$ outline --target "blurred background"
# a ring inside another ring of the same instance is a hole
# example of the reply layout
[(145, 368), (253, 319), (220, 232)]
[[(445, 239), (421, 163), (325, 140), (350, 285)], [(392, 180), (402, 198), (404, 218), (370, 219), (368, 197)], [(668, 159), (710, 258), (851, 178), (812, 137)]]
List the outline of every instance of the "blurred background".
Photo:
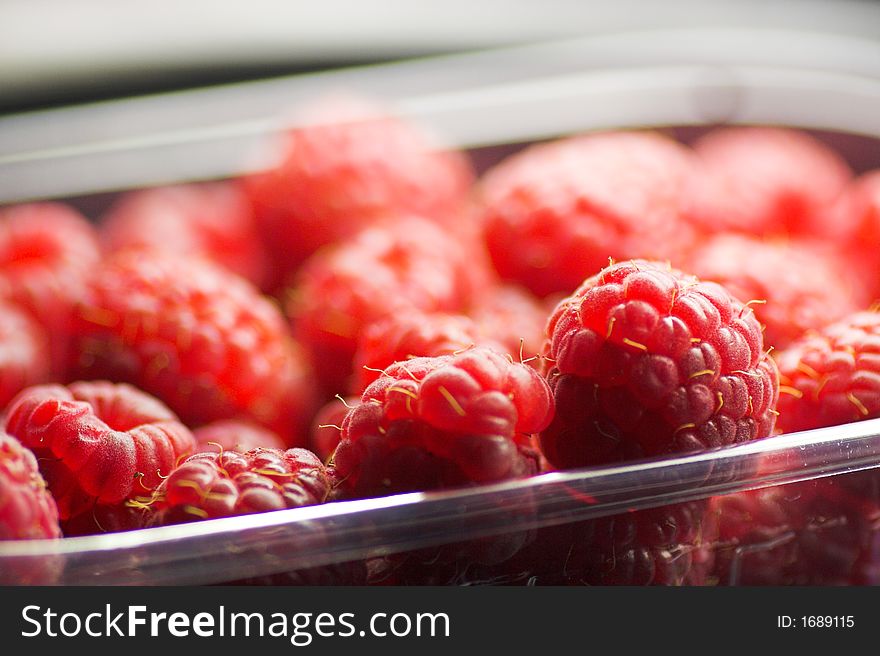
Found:
[(0, 7), (0, 113), (10, 113), (67, 104), (283, 75), (320, 69), (409, 57), (625, 31), (707, 27), (810, 30), (876, 38), (880, 29), (880, 4), (867, 0), (828, 0), (648, 1), (618, 0), (612, 3), (583, 0), (508, 1), (501, 0), (425, 2), (408, 0), (258, 0), (227, 2), (208, 0), (154, 0), (148, 3), (101, 0), (2, 0)]
[(295, 108), (315, 98), (341, 92), (380, 101), (396, 114), (431, 126), (450, 144), (471, 150), (479, 168), (491, 164), (509, 146), (583, 130), (635, 127), (705, 126), (728, 122), (774, 123), (835, 132), (834, 145), (844, 151), (857, 171), (873, 166), (873, 150), (849, 135), (880, 136), (880, 2), (859, 0), (619, 0), (613, 3), (584, 0), (415, 2), (411, 0), (252, 0), (245, 2), (158, 0), (148, 3), (101, 0), (0, 0), (0, 203), (52, 197), (78, 197), (173, 182), (222, 178), (267, 167), (274, 136), (296, 124)]

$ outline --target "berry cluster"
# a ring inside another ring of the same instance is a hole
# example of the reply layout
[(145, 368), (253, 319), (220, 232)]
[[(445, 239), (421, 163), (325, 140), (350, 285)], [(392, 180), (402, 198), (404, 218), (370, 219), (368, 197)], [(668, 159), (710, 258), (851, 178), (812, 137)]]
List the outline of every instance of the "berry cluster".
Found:
[[(880, 237), (880, 172), (856, 177), (838, 154), (806, 133), (778, 128), (730, 128), (710, 131), (691, 147), (655, 132), (637, 131), (579, 135), (530, 146), (477, 174), (465, 153), (444, 148), (417, 127), (357, 101), (315, 104), (279, 142), (273, 166), (235, 180), (123, 192), (95, 222), (62, 203), (29, 203), (0, 210), (0, 539), (33, 539), (122, 531), (408, 492), (458, 488), (521, 479), (542, 473), (723, 447), (790, 432), (880, 416), (880, 320), (870, 304), (880, 293), (880, 268), (871, 247)], [(744, 566), (740, 581), (808, 583), (834, 550), (833, 581), (872, 580), (877, 476), (850, 477), (826, 493), (780, 488), (465, 541), (460, 546), (279, 574), (263, 582), (338, 583), (460, 583), (478, 580), (582, 585), (732, 583), (730, 572)], [(744, 549), (763, 540), (780, 545), (741, 563)], [(816, 517), (829, 518), (832, 546), (817, 538)], [(542, 500), (531, 498), (511, 513), (538, 513)]]

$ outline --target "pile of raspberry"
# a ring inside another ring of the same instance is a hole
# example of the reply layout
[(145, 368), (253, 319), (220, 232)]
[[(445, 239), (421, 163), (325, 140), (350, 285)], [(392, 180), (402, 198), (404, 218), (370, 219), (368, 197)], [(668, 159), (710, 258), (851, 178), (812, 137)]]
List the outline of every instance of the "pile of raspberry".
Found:
[[(46, 539), (119, 532), (404, 493), (471, 488), (557, 472), (727, 447), (788, 432), (880, 417), (880, 321), (871, 304), (880, 293), (880, 266), (870, 248), (880, 236), (880, 171), (857, 177), (836, 151), (804, 132), (774, 127), (714, 129), (688, 145), (651, 130), (576, 135), (526, 147), (483, 170), (425, 130), (371, 104), (335, 98), (304, 107), (265, 170), (235, 179), (120, 192), (102, 212), (82, 214), (73, 203), (33, 202), (0, 208), (0, 539)], [(751, 493), (650, 508), (535, 531), (545, 500), (532, 495), (511, 511), (522, 527), (502, 536), (448, 537), (447, 546), (274, 575), (246, 582), (317, 584), (523, 582), (576, 585), (730, 583), (740, 550), (769, 536), (822, 563), (813, 532), (815, 515), (843, 517), (857, 542), (835, 580), (871, 580), (876, 480), (869, 474), (840, 481), (840, 495)], [(814, 582), (785, 549), (756, 562), (740, 580), (763, 582), (771, 570), (788, 582)], [(20, 581), (43, 580), (32, 572), (21, 572)]]

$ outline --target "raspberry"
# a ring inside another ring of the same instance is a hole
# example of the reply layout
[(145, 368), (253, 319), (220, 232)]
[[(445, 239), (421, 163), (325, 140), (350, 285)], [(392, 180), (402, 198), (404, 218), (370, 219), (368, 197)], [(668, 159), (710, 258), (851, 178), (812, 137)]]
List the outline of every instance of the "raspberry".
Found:
[(544, 578), (546, 583), (560, 583), (568, 585), (664, 585), (671, 586), (702, 584), (700, 569), (697, 565), (703, 545), (702, 526), (707, 503), (698, 501), (631, 512), (567, 525), (556, 530), (556, 540), (562, 535), (566, 537), (555, 545), (557, 551), (553, 552), (546, 541), (538, 541), (535, 546), (546, 553), (556, 553), (556, 571)]
[(193, 254), (210, 259), (259, 286), (266, 280), (268, 266), (258, 238), (250, 205), (237, 186), (227, 183), (204, 183), (153, 188), (128, 193), (113, 205), (102, 221), (101, 236), (109, 251), (116, 251), (127, 247), (156, 248), (185, 258)]
[(348, 410), (360, 402), (360, 396), (351, 396), (346, 398), (339, 397), (325, 404), (317, 413), (313, 421), (309, 445), (310, 449), (325, 461), (331, 457), (339, 443), (341, 436), (341, 427)]
[(880, 170), (873, 170), (859, 177), (851, 184), (847, 194), (838, 203), (834, 214), (830, 220), (841, 222), (852, 221), (854, 216), (859, 227), (845, 251), (851, 262), (851, 270), (858, 271), (870, 286), (871, 291), (875, 296), (880, 296), (880, 266), (876, 254), (876, 246), (880, 241)]
[(583, 283), (573, 295), (559, 305), (548, 322), (548, 357), (553, 365), (547, 376), (555, 397), (557, 412), (552, 424), (540, 436), (546, 458), (556, 467), (571, 468), (733, 444), (771, 435), (773, 430), (779, 378), (774, 363), (763, 350), (761, 330), (750, 309), (735, 299), (719, 284), (704, 282), (654, 262), (632, 261), (613, 265)]
[(33, 453), (22, 445), (18, 440), (0, 430), (0, 540), (57, 538), (61, 536), (58, 520), (58, 511), (54, 500), (46, 488), (46, 484), (38, 469), (37, 461)]
[(435, 226), (423, 220), (410, 219), (395, 229), (372, 228), (360, 233), (354, 240), (317, 254), (303, 267), (287, 307), (297, 337), (310, 353), (320, 382), (332, 393), (347, 389), (346, 382), (351, 375), (358, 337), (367, 326), (388, 316), (420, 310), (427, 312), (459, 310), (469, 304), (485, 271), (480, 267), (473, 269), (474, 261), (468, 251)]
[[(120, 532), (140, 529), (145, 527), (149, 516), (146, 508), (143, 507), (138, 494), (138, 498), (121, 505), (106, 505), (98, 504), (68, 519), (61, 522), (61, 528), (65, 537), (71, 537)], [(140, 492), (146, 495), (146, 489)]]
[(281, 161), (269, 171), (244, 178), (243, 187), (251, 200), (267, 246), (278, 268), (278, 284), (319, 247), (351, 236), (380, 217), (412, 213), (435, 219), (447, 225), (458, 220), (467, 201), (473, 174), (464, 154), (439, 149), (415, 126), (360, 105), (326, 103), (307, 109), (307, 125), (287, 134), (283, 143)]
[(704, 175), (697, 179), (692, 192), (689, 215), (703, 230), (714, 231), (736, 230), (756, 235), (773, 235), (810, 236), (837, 241), (848, 239), (856, 227), (853, 216), (842, 216), (836, 221), (827, 220), (828, 213), (846, 188), (851, 176), (850, 168), (838, 154), (804, 132), (779, 128), (738, 127), (715, 130), (699, 140), (693, 147), (703, 166)]
[(552, 416), (553, 404), (546, 383), (532, 368), (512, 362), (502, 355), (485, 348), (475, 348), (456, 355), (419, 358), (393, 364), (363, 392), (360, 403), (347, 414), (342, 426), (342, 437), (334, 457), (337, 472), (346, 491), (354, 497), (372, 496), (496, 481), (537, 473), (537, 459), (530, 437), (546, 426)]
[(0, 301), (0, 409), (6, 406), (13, 396), (26, 387), (48, 381), (50, 376), (49, 345), (45, 332), (23, 311), (11, 303)]
[(397, 361), (404, 361), (415, 357), (449, 355), (472, 347), (477, 344), (491, 346), (503, 353), (503, 347), (490, 341), (487, 345), (477, 325), (472, 319), (460, 314), (412, 312), (392, 315), (367, 327), (359, 339), (354, 361), (355, 378), (357, 382), (353, 391), (360, 392), (380, 376), (384, 368)]
[(225, 450), (219, 453), (200, 453), (190, 457), (171, 472), (156, 491), (151, 502), (151, 525), (165, 525), (319, 504), (324, 502), (330, 494), (332, 482), (320, 460), (312, 452), (299, 448), (285, 450), (258, 448), (242, 453)]
[(217, 444), (223, 450), (231, 450), (241, 452), (245, 452), (258, 447), (284, 450), (285, 446), (284, 442), (279, 436), (263, 427), (251, 422), (231, 419), (233, 420), (219, 420), (201, 427), (193, 431), (200, 450), (208, 451)]
[(88, 221), (73, 209), (59, 203), (35, 203), (9, 207), (0, 211), (0, 296), (8, 297), (30, 312), (48, 334), (50, 341), (52, 371), (55, 376), (63, 376), (66, 364), (68, 343), (67, 327), (72, 309), (83, 293), (86, 275), (99, 261), (100, 255), (95, 231)]
[(850, 475), (846, 475), (712, 498), (710, 511), (716, 514), (719, 527), (718, 542), (715, 546), (716, 562), (715, 576), (720, 583), (728, 585), (859, 585), (880, 583), (880, 573), (875, 564), (880, 542), (880, 508), (876, 496), (871, 500), (851, 493)]
[(422, 356), (449, 355), (479, 345), (509, 354), (516, 359), (537, 355), (543, 344), (543, 330), (547, 314), (538, 301), (527, 292), (513, 286), (501, 285), (491, 289), (472, 312), (472, 318), (462, 314), (412, 311), (391, 315), (368, 326), (360, 336), (354, 360), (354, 380), (353, 391), (360, 393), (379, 376), (383, 368), (392, 363)]
[[(482, 297), (471, 313), (485, 339), (498, 341), (517, 360), (526, 361), (541, 353), (545, 339), (544, 330), (550, 311), (541, 301), (525, 289), (515, 285), (503, 284), (494, 287)], [(556, 305), (554, 302), (550, 309)]]
[(221, 419), (238, 418), (255, 421), (275, 431), (289, 444), (303, 439), (313, 394), (306, 366), (295, 343), (289, 337), (286, 322), (275, 305), (244, 280), (204, 260), (182, 259), (156, 252), (127, 251), (107, 260), (92, 276), (84, 303), (78, 309), (74, 330), (77, 359), (73, 368), (80, 378), (101, 378), (132, 383), (161, 399), (189, 425), (195, 426)]
[(782, 349), (811, 328), (817, 328), (858, 310), (869, 303), (867, 290), (855, 278), (838, 255), (799, 241), (771, 242), (749, 236), (726, 233), (709, 238), (689, 258), (689, 270), (701, 278), (722, 284), (737, 298), (747, 301), (758, 301), (753, 307), (757, 319), (765, 325), (764, 344)]
[(170, 472), (179, 458), (193, 450), (195, 441), (188, 429), (180, 423), (175, 415), (159, 401), (127, 385), (115, 385), (104, 381), (75, 383), (67, 387), (48, 385), (31, 387), (20, 393), (9, 405), (6, 412), (6, 431), (34, 450), (44, 476), (57, 503), (61, 519), (66, 520), (91, 508), (93, 504), (115, 505), (152, 491), (159, 485), (164, 472)]
[(780, 389), (778, 426), (785, 433), (836, 425), (880, 416), (880, 314), (872, 312), (858, 312), (815, 332), (809, 333), (776, 355), (782, 384)]
[(693, 158), (687, 149), (657, 134), (632, 132), (587, 135), (534, 146), (499, 164), (485, 176), (481, 186), (486, 241), (495, 267), (503, 278), (519, 282), (541, 297), (557, 291), (569, 293), (612, 258), (644, 257), (677, 260), (691, 239), (691, 227), (680, 219), (683, 193), (694, 169)]

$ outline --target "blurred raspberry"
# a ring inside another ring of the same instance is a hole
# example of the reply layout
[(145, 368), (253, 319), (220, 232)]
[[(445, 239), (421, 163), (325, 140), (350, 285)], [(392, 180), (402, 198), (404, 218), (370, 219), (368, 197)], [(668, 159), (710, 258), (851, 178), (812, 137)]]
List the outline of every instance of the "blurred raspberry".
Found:
[(354, 359), (355, 384), (352, 391), (359, 393), (380, 376), (383, 369), (394, 362), (407, 360), (417, 357), (447, 355), (466, 350), (478, 344), (492, 347), (501, 352), (505, 351), (501, 345), (483, 339), (479, 328), (473, 320), (461, 314), (414, 312), (400, 312), (368, 326), (358, 340), (358, 347)]
[(182, 456), (192, 452), (195, 446), (194, 437), (171, 411), (160, 402), (128, 385), (116, 385), (105, 382), (79, 382), (66, 387), (55, 385), (34, 386), (21, 392), (8, 406), (5, 419), (5, 430), (35, 452), (42, 473), (58, 505), (60, 519), (65, 520), (91, 509), (95, 504), (114, 505), (151, 493)]
[(880, 547), (880, 506), (876, 497), (872, 499), (853, 493), (846, 475), (712, 498), (710, 511), (717, 516), (719, 535), (715, 548), (715, 578), (723, 585), (875, 585), (880, 583), (880, 570), (876, 565)]
[(549, 382), (556, 401), (556, 417), (540, 437), (546, 459), (559, 468), (572, 468), (728, 445), (768, 436), (773, 432), (779, 378), (774, 363), (764, 351), (760, 328), (751, 310), (720, 287), (653, 262), (631, 261), (610, 266), (584, 283), (572, 296), (560, 304), (548, 323)]
[(695, 566), (695, 557), (702, 546), (702, 527), (706, 504), (703, 500), (631, 512), (569, 525), (562, 530), (569, 533), (568, 554), (561, 572), (562, 581), (569, 585), (656, 585), (675, 586), (701, 584), (700, 572)]
[(217, 449), (238, 451), (242, 453), (258, 447), (283, 450), (286, 445), (280, 437), (271, 431), (253, 422), (231, 419), (226, 420), (219, 420), (203, 426), (193, 431), (200, 450), (205, 451), (212, 451)]
[(312, 452), (299, 448), (283, 450), (258, 448), (245, 452), (200, 453), (191, 457), (175, 468), (156, 491), (150, 505), (150, 525), (157, 526), (306, 506), (323, 503), (330, 494), (332, 482), (320, 460)]
[(133, 383), (167, 403), (189, 425), (196, 426), (221, 419), (237, 418), (255, 421), (274, 431), (289, 444), (303, 442), (315, 393), (302, 355), (288, 333), (287, 325), (278, 308), (247, 282), (208, 261), (158, 253), (127, 251), (105, 261), (92, 275), (84, 303), (78, 308), (74, 330), (77, 359), (72, 368), (80, 378), (100, 378)]
[(619, 259), (642, 257), (677, 261), (692, 239), (690, 225), (680, 220), (683, 193), (693, 173), (694, 160), (688, 149), (655, 133), (628, 132), (586, 135), (531, 147), (503, 162), (487, 173), (480, 185), (486, 240), (495, 266), (503, 278), (516, 281), (542, 297), (554, 292), (571, 293), (583, 280), (608, 264), (609, 257)]
[(513, 284), (503, 284), (494, 286), (482, 296), (470, 313), (485, 339), (495, 341), (503, 345), (505, 351), (512, 355), (516, 361), (526, 361), (540, 354), (543, 348), (545, 339), (544, 329), (554, 304), (548, 309), (544, 303), (525, 289)]
[[(72, 517), (61, 522), (61, 529), (65, 537), (72, 537), (129, 531), (144, 528), (147, 524), (149, 515), (142, 500), (138, 499), (123, 504), (111, 505), (97, 504)], [(147, 499), (149, 495), (146, 490), (142, 490), (138, 496)]]
[(778, 427), (785, 433), (836, 425), (880, 416), (880, 314), (873, 312), (860, 312), (848, 316), (818, 331), (812, 331), (776, 355), (782, 385), (780, 389)]
[(775, 235), (808, 236), (840, 242), (849, 239), (857, 227), (853, 216), (841, 216), (835, 221), (828, 220), (828, 214), (846, 188), (852, 174), (848, 165), (836, 152), (804, 132), (774, 127), (736, 127), (714, 130), (693, 145), (702, 165), (703, 175), (697, 178), (692, 190), (689, 214), (695, 223), (707, 231), (740, 231), (755, 235)]
[(456, 355), (420, 358), (393, 364), (363, 392), (360, 404), (348, 412), (343, 423), (342, 438), (334, 457), (336, 469), (343, 488), (350, 496), (363, 497), (451, 487), (522, 477), (537, 473), (538, 459), (532, 443), (532, 436), (546, 426), (553, 414), (552, 399), (546, 384), (534, 370), (486, 348), (475, 348)]
[(880, 169), (870, 171), (855, 179), (844, 196), (837, 203), (830, 221), (849, 223), (855, 221), (858, 227), (851, 242), (845, 249), (850, 268), (869, 288), (874, 300), (880, 298), (880, 260), (877, 256), (877, 244), (880, 244)]
[(73, 308), (84, 292), (86, 275), (97, 265), (100, 255), (95, 230), (88, 221), (72, 208), (58, 203), (32, 203), (0, 209), (0, 296), (9, 298), (31, 313), (36, 320), (49, 335), (52, 371), (54, 375), (60, 377), (64, 375), (69, 341), (68, 325)]
[(310, 437), (309, 448), (319, 457), (325, 461), (331, 457), (339, 443), (341, 436), (341, 427), (348, 410), (358, 404), (361, 396), (357, 396), (341, 397), (331, 400), (318, 411), (313, 421)]
[(50, 376), (49, 344), (45, 332), (30, 316), (13, 304), (0, 301), (0, 412), (6, 406), (13, 396), (26, 387), (48, 381)]
[(350, 237), (379, 218), (413, 213), (434, 219), (446, 226), (452, 226), (460, 220), (468, 199), (473, 178), (471, 167), (463, 154), (442, 149), (417, 127), (359, 102), (328, 101), (305, 109), (303, 127), (288, 132), (280, 145), (281, 159), (272, 169), (243, 178), (243, 187), (251, 201), (267, 247), (277, 268), (275, 286), (280, 287), (302, 262), (320, 247)]
[(251, 207), (237, 186), (223, 182), (168, 186), (136, 191), (123, 195), (102, 219), (101, 235), (108, 250), (113, 251), (130, 247), (155, 248), (184, 257), (195, 255), (205, 257), (260, 286), (266, 281), (268, 265), (258, 238)]
[(410, 219), (395, 229), (370, 228), (352, 240), (316, 254), (303, 268), (286, 307), (293, 322), (294, 332), (311, 356), (317, 378), (331, 394), (348, 389), (347, 382), (353, 372), (353, 361), (359, 336), (369, 325), (386, 317), (414, 312), (452, 312), (461, 310), (470, 303), (488, 275), (481, 261), (473, 256), (469, 247), (457, 242), (433, 224), (420, 220)]
[(22, 445), (20, 441), (0, 430), (0, 540), (38, 539), (57, 538), (61, 536), (58, 520), (58, 512), (55, 501), (47, 489), (46, 484), (38, 469), (37, 461), (33, 453)]
[(764, 344), (782, 349), (809, 329), (816, 329), (869, 305), (869, 293), (862, 281), (852, 274), (840, 254), (822, 250), (804, 241), (766, 241), (745, 235), (727, 233), (708, 238), (689, 258), (689, 270), (701, 278), (721, 284), (736, 298), (750, 303), (758, 320), (765, 325)]

